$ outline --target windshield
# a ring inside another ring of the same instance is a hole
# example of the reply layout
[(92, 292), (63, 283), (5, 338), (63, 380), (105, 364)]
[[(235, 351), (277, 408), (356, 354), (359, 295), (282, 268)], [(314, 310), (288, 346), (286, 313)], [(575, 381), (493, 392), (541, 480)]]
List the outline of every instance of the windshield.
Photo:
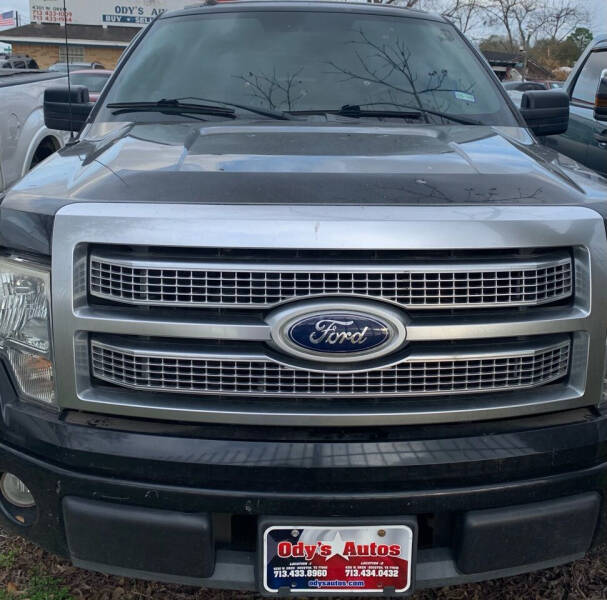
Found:
[[(401, 111), (405, 108), (433, 111), (461, 117), (483, 124), (517, 126), (516, 119), (479, 60), (451, 25), (437, 21), (377, 14), (344, 12), (308, 11), (261, 12), (248, 11), (166, 18), (157, 21), (125, 64), (106, 98), (106, 104), (156, 101), (179, 98), (203, 98), (207, 101), (228, 102), (296, 114), (336, 111), (345, 106), (359, 106), (367, 111)], [(167, 115), (118, 112), (104, 106), (96, 120), (132, 120), (187, 119), (186, 115)], [(424, 117), (431, 123), (445, 124), (453, 122), (435, 114)]]

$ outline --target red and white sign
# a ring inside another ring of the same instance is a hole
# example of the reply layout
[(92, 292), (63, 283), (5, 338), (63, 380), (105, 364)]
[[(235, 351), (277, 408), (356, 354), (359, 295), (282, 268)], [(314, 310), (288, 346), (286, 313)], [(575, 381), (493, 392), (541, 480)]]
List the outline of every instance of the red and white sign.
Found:
[(329, 592), (350, 593), (381, 592), (388, 588), (399, 594), (410, 591), (413, 550), (413, 530), (407, 525), (347, 526), (330, 528), (325, 526), (270, 526), (264, 533), (264, 592), (277, 593), (282, 589), (289, 589), (292, 593), (305, 592), (325, 593)]

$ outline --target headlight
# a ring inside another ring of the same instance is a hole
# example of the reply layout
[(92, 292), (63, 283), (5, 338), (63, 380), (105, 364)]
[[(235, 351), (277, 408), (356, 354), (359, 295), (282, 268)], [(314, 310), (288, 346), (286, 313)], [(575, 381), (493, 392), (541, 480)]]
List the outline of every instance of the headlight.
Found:
[(50, 318), (50, 269), (40, 264), (13, 257), (1, 257), (0, 262), (0, 349), (11, 367), (22, 396), (48, 404), (54, 404), (54, 386)]

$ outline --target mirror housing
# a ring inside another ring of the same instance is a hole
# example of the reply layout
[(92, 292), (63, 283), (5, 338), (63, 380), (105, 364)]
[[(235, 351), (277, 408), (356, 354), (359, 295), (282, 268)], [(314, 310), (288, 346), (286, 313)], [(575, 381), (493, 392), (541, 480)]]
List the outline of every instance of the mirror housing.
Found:
[(46, 128), (63, 131), (79, 132), (82, 128), (95, 104), (90, 102), (88, 87), (82, 86), (71, 86), (71, 90), (67, 87), (50, 87), (45, 90), (44, 95), (44, 117)]
[(569, 96), (563, 89), (551, 89), (549, 90), (538, 90), (528, 91), (523, 94), (521, 102), (521, 112), (529, 128), (538, 136), (544, 136), (561, 134), (567, 131), (569, 119)]
[(604, 70), (601, 75), (601, 79), (600, 79), (596, 94), (594, 110), (594, 118), (598, 121), (607, 121), (607, 70)]

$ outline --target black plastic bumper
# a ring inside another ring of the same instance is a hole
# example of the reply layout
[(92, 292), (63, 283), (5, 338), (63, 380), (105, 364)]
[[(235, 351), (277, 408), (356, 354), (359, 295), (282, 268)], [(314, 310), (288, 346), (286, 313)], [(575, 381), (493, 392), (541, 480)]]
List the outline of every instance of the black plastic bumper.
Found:
[[(26, 481), (39, 503), (37, 522), (27, 529), (7, 520), (4, 524), (56, 553), (70, 557), (75, 565), (109, 573), (210, 587), (252, 589), (256, 587), (256, 552), (236, 551), (212, 543), (212, 515), (232, 510), (256, 515), (335, 515), (336, 524), (345, 515), (373, 514), (380, 522), (383, 516), (426, 514), (436, 508), (453, 510), (455, 527), (460, 530), (445, 544), (418, 550), (417, 587), (437, 586), (498, 577), (561, 564), (582, 557), (597, 535), (598, 514), (601, 498), (598, 492), (580, 494), (579, 490), (602, 489), (607, 477), (607, 463), (581, 471), (500, 485), (395, 493), (308, 496), (281, 494), (252, 494), (183, 487), (150, 485), (73, 473), (0, 446), (0, 470), (14, 472)], [(534, 546), (522, 553), (519, 543), (529, 541), (530, 526), (534, 533)], [(123, 526), (128, 520), (133, 544), (115, 543), (125, 540)], [(469, 512), (473, 507), (486, 504), (503, 508)], [(163, 533), (154, 545), (149, 543), (150, 530)], [(92, 527), (95, 522), (97, 529), (88, 537), (84, 527)], [(180, 504), (189, 510), (174, 511)], [(183, 567), (193, 567), (186, 575)], [(553, 499), (532, 502), (541, 498)]]
[[(68, 497), (63, 503), (66, 532), (72, 561), (79, 565), (116, 574), (190, 582), (208, 586), (253, 588), (256, 582), (249, 569), (242, 569), (241, 578), (231, 580), (226, 574), (236, 565), (254, 567), (256, 560), (254, 553), (215, 553), (210, 514), (195, 515), (132, 507)], [(557, 564), (583, 555), (590, 546), (596, 527), (601, 501), (599, 493), (592, 492), (545, 502), (465, 513), (458, 524), (458, 547), (454, 553), (447, 549), (421, 550), (416, 567), (418, 586), (444, 585), (447, 573), (453, 582), (473, 579), (497, 573), (509, 574), (533, 565)], [(399, 517), (378, 516), (375, 522), (384, 524), (388, 521), (409, 524), (415, 519), (404, 515)], [(269, 517), (264, 520), (268, 526), (276, 525), (278, 518)], [(322, 523), (340, 524), (340, 519), (324, 518)], [(263, 526), (259, 527), (259, 539), (263, 534)]]
[[(37, 518), (28, 528), (6, 517), (1, 524), (82, 566), (107, 572), (214, 587), (254, 589), (258, 518), (286, 516), (347, 518), (412, 516), (418, 519), (420, 535), (416, 586), (423, 587), (486, 579), (559, 564), (579, 557), (599, 539), (603, 492), (607, 486), (607, 418), (588, 411), (495, 424), (472, 424), (466, 428), (403, 429), (380, 438), (372, 432), (291, 432), (289, 442), (282, 432), (189, 427), (77, 416), (60, 419), (30, 407), (16, 404), (4, 407), (5, 441), (0, 444), (0, 472), (11, 471), (24, 480), (38, 501)], [(108, 539), (134, 539), (139, 543), (102, 545), (97, 532), (88, 536), (82, 532), (108, 517), (102, 528)], [(120, 523), (131, 522), (130, 535), (125, 538)], [(173, 559), (162, 553), (161, 547), (170, 547)]]

